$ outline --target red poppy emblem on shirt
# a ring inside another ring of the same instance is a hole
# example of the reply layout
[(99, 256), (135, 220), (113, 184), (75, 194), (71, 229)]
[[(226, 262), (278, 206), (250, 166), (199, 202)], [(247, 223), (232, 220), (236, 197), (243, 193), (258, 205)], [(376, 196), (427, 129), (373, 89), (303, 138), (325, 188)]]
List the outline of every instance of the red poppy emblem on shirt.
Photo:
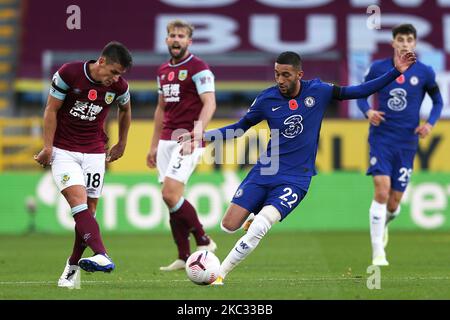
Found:
[(97, 91), (95, 89), (91, 89), (88, 94), (88, 99), (92, 101), (96, 100), (97, 98)]
[(175, 75), (175, 74), (173, 71), (169, 73), (168, 77), (168, 81), (172, 81), (174, 79)]
[(405, 77), (402, 73), (400, 76), (396, 78), (396, 82), (400, 84), (403, 84), (405, 81)]
[(295, 99), (291, 99), (289, 102), (289, 108), (292, 110), (296, 110), (298, 108), (298, 104), (296, 100)]

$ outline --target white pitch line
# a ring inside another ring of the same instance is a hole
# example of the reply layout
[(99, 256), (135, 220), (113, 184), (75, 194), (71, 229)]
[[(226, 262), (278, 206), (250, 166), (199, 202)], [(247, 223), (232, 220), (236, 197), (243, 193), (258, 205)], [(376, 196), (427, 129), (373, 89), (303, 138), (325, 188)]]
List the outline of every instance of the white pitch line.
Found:
[[(350, 281), (366, 281), (366, 278), (361, 277), (359, 278), (297, 278), (285, 279), (281, 278), (259, 279), (246, 279), (245, 282), (249, 282), (253, 281), (255, 282), (266, 281), (289, 282), (315, 282)], [(119, 280), (115, 281), (111, 280), (82, 280), (82, 283), (87, 284), (97, 284), (101, 283), (106, 284), (125, 284), (129, 283), (156, 282), (188, 282), (188, 279), (178, 280), (145, 279), (139, 280)], [(450, 277), (403, 277), (401, 278), (382, 278), (382, 282), (405, 281), (429, 281), (450, 280)], [(52, 285), (57, 283), (57, 281), (0, 281), (0, 285), (37, 285), (48, 284)], [(239, 282), (239, 281), (231, 280), (230, 283)]]

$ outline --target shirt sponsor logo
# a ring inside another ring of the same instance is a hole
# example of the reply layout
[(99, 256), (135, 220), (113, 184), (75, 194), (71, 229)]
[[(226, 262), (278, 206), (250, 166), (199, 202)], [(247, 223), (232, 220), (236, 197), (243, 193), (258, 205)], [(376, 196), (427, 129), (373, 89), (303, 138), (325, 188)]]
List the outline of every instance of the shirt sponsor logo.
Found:
[(394, 88), (388, 93), (392, 96), (388, 100), (387, 104), (388, 108), (394, 111), (400, 111), (404, 110), (407, 106), (407, 91), (401, 88)]
[(303, 118), (301, 115), (292, 115), (285, 120), (284, 123), (287, 127), (283, 130), (282, 135), (287, 138), (293, 138), (299, 135), (303, 130), (303, 126), (302, 122)]
[(102, 111), (103, 107), (87, 102), (82, 102), (77, 100), (72, 108), (69, 112), (71, 115), (82, 120), (93, 121), (95, 120), (98, 114)]
[(111, 104), (113, 102), (115, 95), (115, 93), (111, 92), (106, 92), (105, 97), (105, 101), (107, 104)]
[(188, 73), (188, 70), (180, 70), (178, 74), (178, 78), (180, 81), (184, 81), (187, 77)]
[(162, 87), (162, 89), (165, 103), (166, 102), (179, 102), (180, 100), (180, 84), (164, 84)]

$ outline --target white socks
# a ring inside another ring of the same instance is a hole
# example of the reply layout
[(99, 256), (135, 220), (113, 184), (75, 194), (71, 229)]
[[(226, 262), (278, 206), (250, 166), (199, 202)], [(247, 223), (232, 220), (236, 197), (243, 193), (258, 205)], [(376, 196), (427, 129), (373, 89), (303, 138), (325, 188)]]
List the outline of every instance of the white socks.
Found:
[(383, 241), (383, 237), (386, 219), (387, 209), (387, 205), (376, 202), (378, 201), (373, 200), (369, 211), (370, 215), (370, 231), (373, 254), (373, 257), (377, 257), (377, 256), (385, 254), (384, 249)]
[[(237, 241), (234, 247), (223, 261), (220, 268), (220, 276), (223, 278), (237, 265), (249, 255), (256, 247), (264, 236), (275, 222), (279, 220), (280, 216), (277, 210), (273, 206), (266, 206), (261, 211), (254, 219), (246, 234)], [(273, 215), (271, 211), (267, 216), (267, 211), (272, 210), (276, 210), (276, 213)], [(274, 219), (271, 219), (272, 215)]]

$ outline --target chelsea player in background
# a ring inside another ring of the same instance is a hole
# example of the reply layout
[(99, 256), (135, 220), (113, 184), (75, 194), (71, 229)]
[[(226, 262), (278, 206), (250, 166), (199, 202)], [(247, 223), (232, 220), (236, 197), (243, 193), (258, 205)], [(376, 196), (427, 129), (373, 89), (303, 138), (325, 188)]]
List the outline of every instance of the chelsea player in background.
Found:
[[(365, 114), (371, 124), (369, 133), (370, 157), (370, 162), (367, 175), (373, 175), (374, 189), (374, 196), (369, 210), (370, 216), (370, 231), (372, 247), (372, 265), (385, 266), (389, 264), (386, 258), (385, 249), (388, 239), (387, 224), (400, 214), (400, 202), (409, 181), (412, 172), (414, 159), (418, 145), (418, 137), (423, 138), (427, 137), (439, 118), (442, 110), (443, 104), (433, 69), (418, 60), (412, 67), (378, 92), (379, 105), (378, 110), (371, 109), (366, 98), (357, 100), (359, 109)], [(412, 24), (402, 24), (392, 29), (394, 57), (376, 61), (371, 66), (364, 80), (369, 81), (383, 74), (399, 62), (399, 56), (416, 48), (416, 30)], [(433, 104), (432, 110), (426, 123), (420, 125), (420, 108), (426, 92), (431, 97)]]
[(246, 234), (240, 238), (221, 264), (220, 275), (213, 284), (220, 285), (228, 273), (251, 253), (276, 221), (281, 221), (294, 210), (307, 193), (312, 176), (316, 174), (315, 162), (321, 125), (326, 108), (333, 99), (355, 99), (367, 96), (377, 91), (397, 78), (415, 61), (415, 54), (409, 51), (396, 61), (396, 65), (379, 78), (357, 86), (341, 87), (317, 80), (303, 80), (302, 62), (300, 56), (293, 52), (283, 52), (277, 58), (274, 70), (276, 85), (265, 90), (258, 95), (245, 116), (236, 123), (222, 128), (209, 131), (204, 134), (193, 132), (182, 135), (179, 141), (183, 142), (182, 153), (190, 153), (195, 145), (201, 145), (199, 140), (216, 141), (242, 136), (247, 129), (266, 119), (271, 130), (271, 139), (268, 144), (267, 149), (238, 188), (227, 211), (222, 220), (221, 227), (225, 232), (232, 233), (240, 228), (252, 211), (256, 215)]

